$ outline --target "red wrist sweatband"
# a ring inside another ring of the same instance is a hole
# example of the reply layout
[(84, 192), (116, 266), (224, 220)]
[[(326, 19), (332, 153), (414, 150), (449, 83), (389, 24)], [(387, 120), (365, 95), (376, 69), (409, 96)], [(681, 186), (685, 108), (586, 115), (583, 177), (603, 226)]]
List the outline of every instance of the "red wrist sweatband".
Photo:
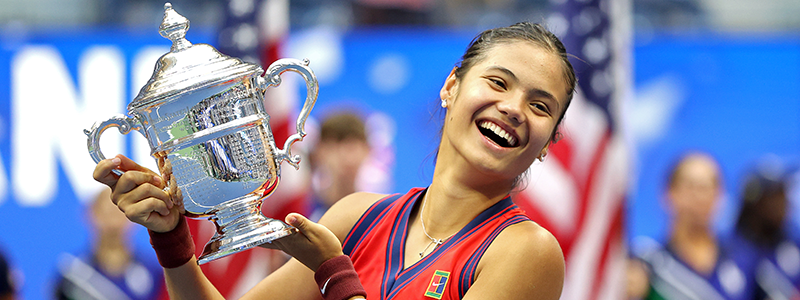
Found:
[(349, 256), (342, 255), (326, 261), (319, 267), (314, 276), (324, 300), (344, 300), (359, 295), (366, 297), (366, 292), (360, 281)]
[(163, 233), (156, 232), (148, 230), (150, 237), (150, 242), (156, 253), (157, 258), (161, 266), (165, 268), (175, 268), (183, 265), (193, 257), (195, 249), (186, 219), (183, 215), (179, 221), (178, 225), (171, 231)]

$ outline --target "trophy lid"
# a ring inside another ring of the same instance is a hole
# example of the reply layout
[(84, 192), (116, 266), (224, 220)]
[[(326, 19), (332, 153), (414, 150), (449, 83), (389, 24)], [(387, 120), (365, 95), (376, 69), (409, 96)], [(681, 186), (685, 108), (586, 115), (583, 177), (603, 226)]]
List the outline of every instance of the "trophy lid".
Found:
[(157, 62), (152, 76), (134, 99), (128, 106), (129, 110), (154, 104), (176, 95), (242, 76), (262, 71), (260, 66), (244, 62), (242, 60), (224, 55), (208, 44), (193, 44), (184, 37), (189, 27), (188, 19), (177, 13), (170, 3), (165, 3), (164, 17), (159, 31), (162, 36), (172, 41), (171, 51), (163, 55)]

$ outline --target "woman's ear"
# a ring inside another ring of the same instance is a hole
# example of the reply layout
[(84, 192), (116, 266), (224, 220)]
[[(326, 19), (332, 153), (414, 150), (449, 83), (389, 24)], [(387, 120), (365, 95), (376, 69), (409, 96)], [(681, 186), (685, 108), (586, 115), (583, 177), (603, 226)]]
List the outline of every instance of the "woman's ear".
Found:
[(541, 162), (547, 155), (548, 149), (551, 143), (549, 140), (547, 143), (540, 152), (540, 155), (536, 158)]
[[(457, 86), (458, 84), (458, 80), (455, 73), (457, 67), (454, 67), (449, 75), (445, 81), (440, 91), (440, 97), (443, 101), (448, 102), (452, 101), (456, 93)], [(449, 105), (451, 103), (446, 103)]]

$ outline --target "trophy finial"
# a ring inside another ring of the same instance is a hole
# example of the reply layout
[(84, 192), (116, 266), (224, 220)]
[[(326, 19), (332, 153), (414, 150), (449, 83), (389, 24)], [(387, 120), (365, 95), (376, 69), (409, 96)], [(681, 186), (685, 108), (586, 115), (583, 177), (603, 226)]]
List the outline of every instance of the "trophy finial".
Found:
[(175, 11), (172, 7), (171, 3), (167, 2), (164, 6), (164, 16), (159, 29), (161, 36), (170, 39), (173, 43), (171, 50), (174, 51), (182, 50), (191, 46), (192, 44), (184, 38), (189, 27), (189, 20)]

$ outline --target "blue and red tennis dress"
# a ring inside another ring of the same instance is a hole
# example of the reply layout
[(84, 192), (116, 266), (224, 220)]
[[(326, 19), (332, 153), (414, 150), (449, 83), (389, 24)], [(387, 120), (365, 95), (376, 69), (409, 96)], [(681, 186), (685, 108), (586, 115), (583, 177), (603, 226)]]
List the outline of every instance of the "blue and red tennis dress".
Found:
[(467, 225), (428, 255), (416, 263), (404, 269), (404, 252), (410, 214), (414, 206), (421, 198), (425, 188), (414, 188), (404, 195), (398, 194), (386, 197), (373, 204), (359, 219), (345, 239), (343, 245), (344, 253), (350, 256), (361, 281), (370, 299), (461, 299), (473, 283), (478, 263), (485, 251), (502, 230), (511, 225), (530, 220), (521, 209), (516, 206), (508, 196), (481, 213)]

